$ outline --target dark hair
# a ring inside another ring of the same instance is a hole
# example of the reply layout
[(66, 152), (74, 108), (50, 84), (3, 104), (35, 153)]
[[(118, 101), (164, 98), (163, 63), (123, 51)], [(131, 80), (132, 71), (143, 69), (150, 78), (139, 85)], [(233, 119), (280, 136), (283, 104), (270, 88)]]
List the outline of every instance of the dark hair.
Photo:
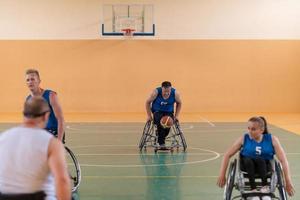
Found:
[(37, 78), (40, 78), (38, 70), (34, 69), (27, 69), (25, 73), (26, 75), (31, 74), (35, 74), (39, 77)]
[(258, 123), (261, 129), (263, 130), (263, 134), (267, 134), (269, 133), (268, 131), (267, 122), (265, 118), (261, 116), (259, 117), (252, 117), (247, 121), (251, 122), (255, 122)]
[(163, 83), (162, 81), (161, 87), (167, 88), (173, 86), (170, 84), (172, 83), (168, 81), (164, 81)]
[(24, 106), (23, 115), (28, 118), (35, 118), (40, 117), (44, 115), (48, 112), (50, 111), (50, 109), (48, 103), (44, 98), (40, 97), (32, 97), (24, 103)]

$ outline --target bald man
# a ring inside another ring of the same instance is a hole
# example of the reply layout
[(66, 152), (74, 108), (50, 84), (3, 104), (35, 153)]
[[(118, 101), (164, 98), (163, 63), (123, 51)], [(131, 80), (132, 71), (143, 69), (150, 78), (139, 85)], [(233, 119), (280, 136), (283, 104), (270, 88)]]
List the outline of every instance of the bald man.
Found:
[(12, 128), (4, 132), (0, 136), (0, 200), (71, 200), (71, 189), (70, 180), (67, 169), (66, 161), (64, 155), (64, 147), (62, 143), (52, 135), (44, 129), (48, 121), (50, 109), (47, 102), (41, 97), (33, 97), (24, 103), (24, 109), (23, 113), (24, 117), (22, 125), (17, 127)]

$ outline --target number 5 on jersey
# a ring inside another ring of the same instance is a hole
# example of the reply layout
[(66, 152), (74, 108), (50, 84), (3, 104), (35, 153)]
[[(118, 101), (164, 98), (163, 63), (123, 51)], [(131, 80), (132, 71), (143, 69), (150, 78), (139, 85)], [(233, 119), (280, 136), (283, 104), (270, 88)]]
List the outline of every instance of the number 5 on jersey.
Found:
[(261, 155), (261, 147), (260, 146), (256, 146), (256, 155)]

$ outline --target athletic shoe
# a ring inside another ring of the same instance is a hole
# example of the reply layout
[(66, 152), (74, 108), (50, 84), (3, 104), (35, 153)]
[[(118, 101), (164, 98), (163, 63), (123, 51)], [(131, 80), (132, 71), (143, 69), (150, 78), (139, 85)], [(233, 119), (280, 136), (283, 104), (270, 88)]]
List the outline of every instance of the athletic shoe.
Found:
[(265, 193), (270, 193), (270, 189), (269, 186), (263, 186), (260, 190), (260, 192)]
[(269, 196), (264, 196), (263, 195), (262, 200), (271, 200), (273, 199)]

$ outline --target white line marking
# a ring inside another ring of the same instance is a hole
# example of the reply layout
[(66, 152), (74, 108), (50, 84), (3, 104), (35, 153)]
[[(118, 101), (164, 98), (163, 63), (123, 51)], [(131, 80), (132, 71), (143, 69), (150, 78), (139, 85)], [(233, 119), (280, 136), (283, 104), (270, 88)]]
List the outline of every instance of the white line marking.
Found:
[(153, 178), (163, 178), (161, 179), (174, 178), (176, 179), (181, 178), (216, 178), (219, 176), (83, 176), (83, 178), (94, 179), (136, 179)]
[[(88, 148), (93, 147), (91, 148), (98, 147), (138, 147), (138, 145), (130, 144), (132, 145), (123, 145), (107, 144), (100, 144), (98, 145), (91, 145), (75, 146), (70, 146), (71, 149)], [(139, 154), (75, 154), (78, 155), (101, 155), (105, 156), (106, 155), (137, 155), (141, 155)], [(187, 155), (205, 155), (210, 153), (187, 153)], [(300, 152), (289, 152), (285, 154), (288, 155), (300, 155)], [(224, 153), (217, 153), (220, 155), (224, 155)], [(146, 154), (149, 155), (153, 155), (151, 154)], [(155, 155), (157, 154), (152, 154)]]
[(215, 127), (217, 126), (205, 118), (204, 117), (200, 117), (201, 120), (208, 123), (209, 124), (213, 127)]
[[(142, 154), (76, 154), (76, 156), (139, 156)], [(189, 153), (186, 155), (191, 156), (207, 155), (211, 155), (211, 153)], [(151, 154), (147, 154), (147, 156), (155, 156), (158, 154), (154, 154), (155, 153)], [(175, 155), (181, 155), (185, 153), (179, 153)]]
[[(83, 178), (92, 179), (136, 179), (159, 178), (165, 178), (163, 179), (170, 178), (176, 178), (174, 179), (183, 178), (197, 178), (195, 179), (202, 178), (218, 178), (218, 176), (83, 176)], [(292, 178), (299, 177), (300, 177), (300, 175), (293, 175)]]
[[(289, 153), (284, 153), (287, 155), (300, 155), (299, 151), (298, 153), (296, 152), (291, 153), (293, 152)], [(223, 153), (218, 153), (223, 156), (225, 154)]]
[(181, 126), (181, 130), (189, 130), (194, 128), (193, 124), (192, 126), (191, 124), (189, 127), (184, 127), (182, 128)]
[[(142, 132), (143, 126), (137, 126), (135, 127), (139, 129), (125, 130), (121, 130), (105, 129), (103, 129), (108, 127), (104, 126), (101, 126), (95, 128), (97, 129), (92, 129), (96, 127), (92, 126), (87, 128), (88, 129), (80, 128), (74, 128), (70, 126), (66, 126), (66, 129), (74, 131), (79, 131), (83, 132), (79, 134), (84, 134), (86, 132), (92, 132), (101, 133), (105, 132), (105, 133), (109, 132), (120, 133), (139, 132)], [(182, 130), (189, 130), (194, 128), (194, 126), (192, 125), (190, 125), (186, 127), (184, 126), (181, 127)], [(123, 128), (125, 129), (129, 127), (125, 126)], [(111, 128), (115, 128), (117, 127), (113, 127)]]
[[(220, 156), (221, 155), (217, 152), (207, 149), (198, 148), (194, 147), (189, 147), (189, 149), (197, 149), (202, 151), (211, 152), (209, 153), (216, 155), (210, 158), (196, 161), (194, 161), (177, 163), (159, 164), (148, 164), (150, 165), (145, 164), (141, 164), (137, 165), (138, 164), (132, 165), (134, 164), (118, 165), (107, 165), (89, 164), (79, 164), (83, 167), (103, 167), (120, 168), (125, 168), (142, 167), (151, 167), (168, 166), (184, 165), (197, 164), (212, 161), (218, 159)], [(173, 155), (175, 154), (171, 154), (169, 155)]]
[(120, 145), (108, 144), (106, 145), (87, 145), (79, 146), (75, 146), (69, 147), (72, 149), (83, 148), (98, 147), (138, 147), (138, 145)]
[(72, 128), (71, 126), (66, 126), (67, 129), (71, 130), (80, 131), (81, 129)]

